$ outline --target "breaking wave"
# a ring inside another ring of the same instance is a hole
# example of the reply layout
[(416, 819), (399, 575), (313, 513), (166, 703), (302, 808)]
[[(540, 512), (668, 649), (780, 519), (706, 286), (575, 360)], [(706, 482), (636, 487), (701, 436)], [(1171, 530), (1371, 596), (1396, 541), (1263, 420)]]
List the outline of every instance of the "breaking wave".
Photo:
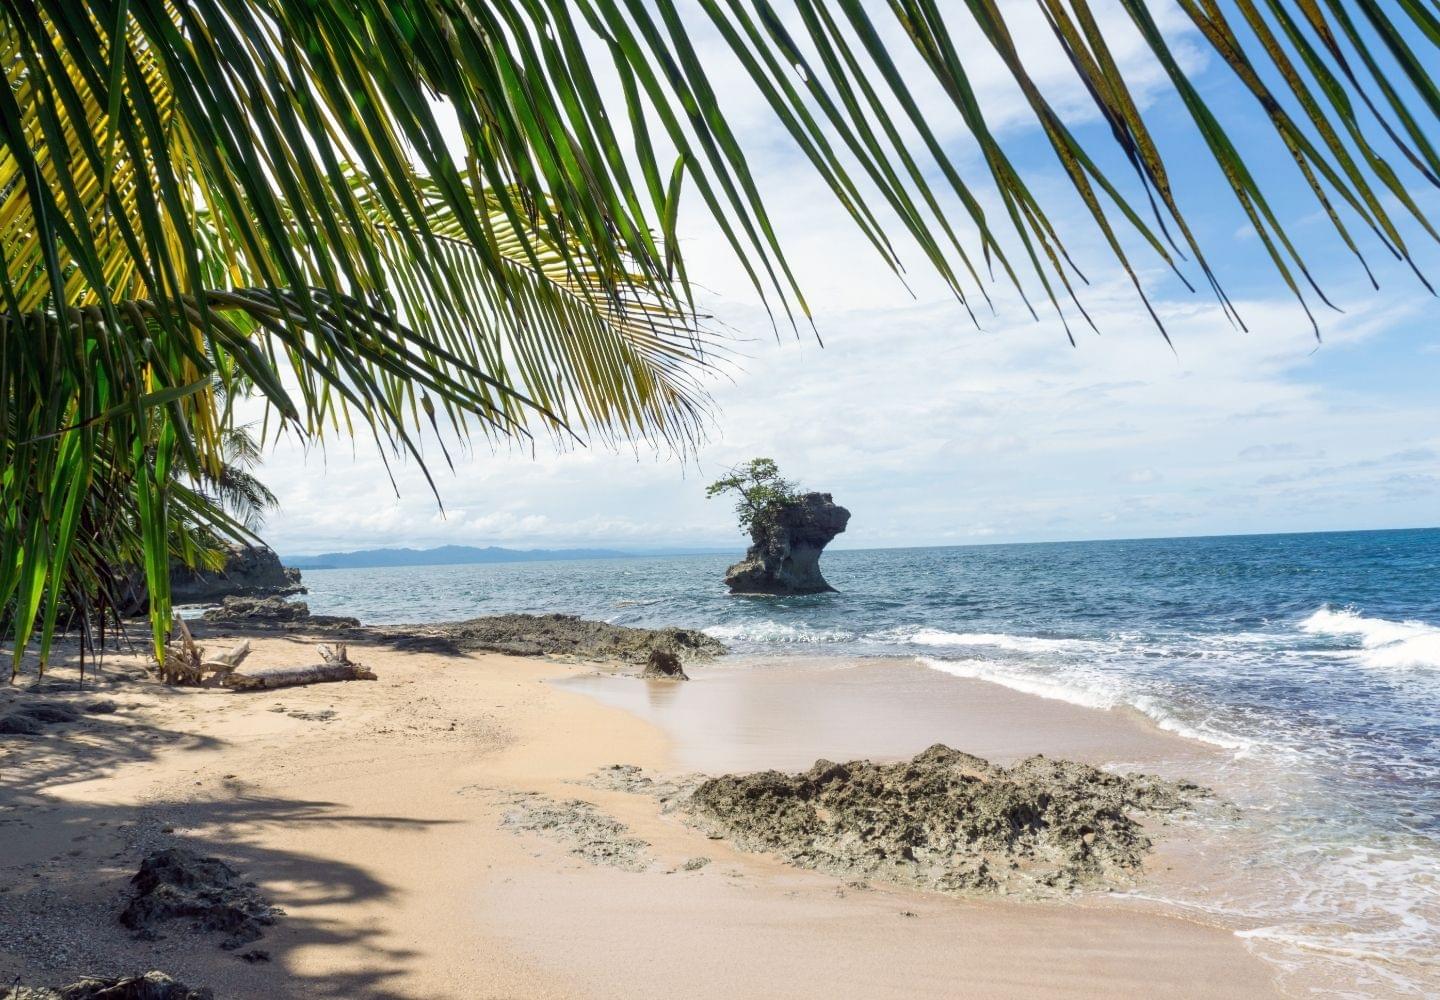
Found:
[(1365, 666), (1378, 669), (1404, 670), (1413, 669), (1440, 669), (1440, 627), (1417, 621), (1395, 621), (1366, 617), (1351, 609), (1335, 610), (1326, 605), (1300, 623), (1301, 631), (1315, 635), (1358, 638), (1361, 646), (1356, 658)]

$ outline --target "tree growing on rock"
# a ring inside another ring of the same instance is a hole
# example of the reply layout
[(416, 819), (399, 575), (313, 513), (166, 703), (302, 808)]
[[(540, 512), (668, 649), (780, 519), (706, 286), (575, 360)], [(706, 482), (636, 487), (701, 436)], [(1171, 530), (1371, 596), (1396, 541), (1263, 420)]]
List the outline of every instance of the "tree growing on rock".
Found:
[(728, 474), (707, 487), (706, 496), (710, 498), (733, 492), (737, 497), (735, 509), (740, 528), (749, 533), (756, 521), (774, 515), (783, 508), (795, 502), (800, 496), (797, 484), (780, 476), (777, 464), (773, 459), (761, 457), (732, 467)]
[(776, 463), (768, 458), (757, 458), (731, 469), (729, 474), (707, 487), (707, 498), (729, 493), (737, 494), (736, 513), (741, 527), (749, 533), (752, 541), (744, 559), (728, 568), (724, 581), (734, 594), (797, 594), (834, 591), (821, 574), (818, 565), (822, 550), (837, 535), (845, 530), (850, 512), (834, 503), (830, 493), (800, 492), (796, 484), (780, 476)]

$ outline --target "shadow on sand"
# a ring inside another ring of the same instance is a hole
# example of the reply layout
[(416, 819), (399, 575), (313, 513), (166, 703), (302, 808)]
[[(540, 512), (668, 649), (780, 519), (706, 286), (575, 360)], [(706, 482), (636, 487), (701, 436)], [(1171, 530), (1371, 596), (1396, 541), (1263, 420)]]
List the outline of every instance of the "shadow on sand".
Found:
[[(308, 915), (321, 905), (387, 901), (397, 890), (358, 866), (319, 855), (273, 849), (257, 842), (265, 830), (278, 827), (424, 831), (446, 821), (404, 816), (355, 814), (332, 802), (254, 796), (233, 775), (190, 796), (180, 792), (137, 804), (83, 802), (66, 790), (155, 760), (160, 752), (182, 755), (224, 749), (227, 743), (125, 719), (124, 693), (141, 689), (111, 680), (79, 694), (52, 687), (39, 694), (12, 687), (0, 695), (0, 711), (8, 701), (39, 697), (82, 705), (100, 695), (123, 703), (119, 716), (86, 715), (76, 723), (49, 726), (43, 736), (0, 736), (0, 926), (7, 928), (0, 943), (0, 990), (12, 984), (59, 985), (84, 974), (117, 975), (157, 968), (192, 986), (209, 986), (220, 997), (321, 997), (396, 1000), (403, 995), (390, 986), (416, 954), (386, 945), (383, 925), (363, 926)], [(138, 941), (116, 920), (128, 882), (146, 853), (167, 846), (182, 846), (223, 859), (252, 880), (287, 914), (252, 947), (267, 951), (269, 960), (250, 964), (216, 946), (222, 935), (195, 935), (179, 920), (157, 941)], [(338, 947), (345, 956), (364, 956), (341, 971), (306, 977), (295, 970), (294, 956), (303, 949)], [(144, 694), (183, 699), (187, 694), (145, 684)]]

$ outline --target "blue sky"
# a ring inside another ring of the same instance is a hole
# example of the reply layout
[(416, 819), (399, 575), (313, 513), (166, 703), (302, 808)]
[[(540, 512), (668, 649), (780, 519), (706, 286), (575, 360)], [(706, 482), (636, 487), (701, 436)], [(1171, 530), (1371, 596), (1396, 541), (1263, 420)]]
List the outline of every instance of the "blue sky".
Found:
[[(707, 288), (706, 306), (740, 338), (741, 363), (712, 385), (718, 413), (708, 442), (686, 462), (654, 449), (468, 452), (450, 475), (436, 453), (434, 472), (447, 509), (443, 517), (413, 462), (397, 469), (398, 499), (371, 444), (331, 444), (324, 454), (282, 441), (263, 472), (283, 503), (264, 534), (281, 551), (296, 554), (383, 545), (498, 544), (518, 547), (739, 545), (729, 507), (703, 498), (703, 485), (732, 463), (765, 454), (808, 487), (830, 491), (854, 513), (845, 547), (1419, 526), (1440, 523), (1440, 304), (1367, 233), (1355, 233), (1382, 286), (1373, 293), (1280, 146), (1224, 66), (1204, 55), (1170, 9), (1163, 17), (1207, 95), (1238, 111), (1224, 119), (1236, 140), (1252, 142), (1273, 205), (1343, 315), (1310, 298), (1324, 338), (1319, 344), (1200, 144), (1185, 127), (1184, 109), (1136, 47), (1122, 51), (1173, 173), (1183, 208), (1250, 331), (1232, 329), (1207, 289), (1190, 294), (1137, 246), (1133, 256), (1175, 343), (1172, 351), (1156, 332), (998, 68), (978, 58), (974, 76), (995, 125), (1093, 283), (1081, 296), (1102, 331), (1098, 336), (1078, 325), (1073, 349), (1051, 314), (1034, 323), (1008, 289), (991, 285), (998, 313), (977, 330), (910, 249), (912, 297), (883, 268), (717, 48), (710, 60), (826, 344), (784, 330), (778, 338), (713, 224), (694, 211), (680, 226), (691, 274)], [(1042, 82), (1084, 139), (1104, 138), (1037, 26), (1020, 21), (1016, 32), (1022, 51), (1034, 51)], [(980, 181), (974, 158), (941, 96), (921, 88), (920, 99), (969, 178)], [(1403, 230), (1427, 276), (1440, 281), (1440, 253), (1414, 224)], [(1440, 218), (1440, 194), (1412, 170), (1399, 171), (1432, 218)], [(1203, 290), (1197, 267), (1186, 274)]]

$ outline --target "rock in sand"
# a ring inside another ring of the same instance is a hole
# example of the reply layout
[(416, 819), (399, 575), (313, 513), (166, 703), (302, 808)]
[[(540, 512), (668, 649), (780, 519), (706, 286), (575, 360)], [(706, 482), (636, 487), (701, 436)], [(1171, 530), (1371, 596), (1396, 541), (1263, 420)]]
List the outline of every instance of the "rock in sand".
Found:
[(689, 679), (684, 671), (680, 658), (673, 652), (658, 648), (651, 651), (645, 667), (640, 676), (645, 679), (684, 680)]
[(1152, 844), (1136, 815), (1182, 811), (1210, 794), (1199, 786), (1142, 775), (1118, 775), (1075, 762), (1033, 756), (1008, 769), (938, 744), (909, 760), (892, 763), (818, 761), (806, 773), (786, 774), (775, 771), (712, 778), (698, 785), (685, 808), (710, 832), (730, 838), (743, 849), (772, 852), (799, 866), (942, 891), (1028, 892), (1041, 895), (1093, 885), (1129, 884), (1140, 870)]
[(158, 971), (151, 971), (141, 975), (107, 979), (87, 977), (70, 984), (56, 988), (15, 986), (1, 996), (0, 1000), (215, 1000), (211, 990), (191, 988)]
[(262, 896), (253, 882), (244, 881), (236, 871), (218, 858), (202, 856), (186, 848), (168, 848), (147, 856), (133, 879), (131, 898), (119, 917), (120, 922), (143, 937), (155, 936), (157, 923), (182, 918), (191, 920), (193, 929), (205, 932), (221, 932), (227, 935), (220, 946), (230, 950), (259, 939), (263, 934), (263, 928), (273, 924), (279, 911)]

